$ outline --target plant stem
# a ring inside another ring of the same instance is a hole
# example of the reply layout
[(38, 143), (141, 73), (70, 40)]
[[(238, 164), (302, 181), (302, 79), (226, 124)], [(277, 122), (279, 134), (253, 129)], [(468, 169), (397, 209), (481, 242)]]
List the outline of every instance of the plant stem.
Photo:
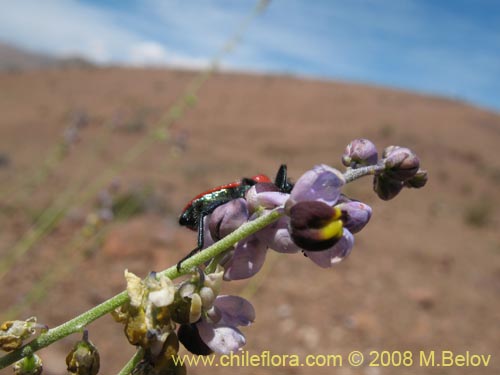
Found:
[[(76, 317), (42, 334), (37, 338), (20, 348), (0, 358), (0, 370), (24, 357), (31, 355), (35, 352), (71, 334), (82, 331), (88, 324), (109, 313), (128, 301), (129, 297), (125, 290), (110, 299)], [(230, 248), (239, 241), (260, 230), (280, 218), (284, 214), (279, 210), (274, 210), (252, 221), (248, 222), (221, 240), (184, 261), (180, 271), (174, 265), (161, 273), (173, 280), (174, 279), (188, 273), (194, 268), (200, 266), (214, 257)]]
[(117, 375), (127, 375), (131, 373), (136, 366), (142, 359), (144, 356), (144, 350), (143, 348), (139, 348), (133, 356), (120, 371)]
[(384, 171), (385, 167), (386, 166), (377, 164), (378, 165), (374, 165), (353, 169), (350, 168), (345, 171), (344, 176), (346, 183), (348, 183), (352, 182), (357, 179), (367, 175), (374, 175), (379, 172)]

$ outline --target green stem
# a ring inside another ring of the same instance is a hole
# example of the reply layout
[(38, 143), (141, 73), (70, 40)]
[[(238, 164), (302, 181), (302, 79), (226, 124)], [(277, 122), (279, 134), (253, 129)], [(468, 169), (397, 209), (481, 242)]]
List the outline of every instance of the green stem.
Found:
[(139, 348), (133, 356), (120, 371), (117, 375), (127, 375), (131, 374), (131, 373), (137, 365), (143, 358), (145, 353), (143, 348)]
[[(20, 348), (0, 358), (0, 370), (24, 357), (31, 355), (35, 352), (71, 334), (82, 331), (87, 325), (99, 318), (109, 313), (128, 301), (129, 297), (125, 290), (110, 299), (76, 317), (42, 334), (37, 338)], [(166, 276), (173, 279), (188, 273), (194, 268), (200, 266), (214, 257), (230, 248), (239, 241), (262, 229), (268, 225), (282, 217), (283, 213), (279, 210), (274, 210), (252, 221), (245, 224), (221, 240), (188, 259), (183, 262), (179, 272), (175, 265), (162, 272)]]

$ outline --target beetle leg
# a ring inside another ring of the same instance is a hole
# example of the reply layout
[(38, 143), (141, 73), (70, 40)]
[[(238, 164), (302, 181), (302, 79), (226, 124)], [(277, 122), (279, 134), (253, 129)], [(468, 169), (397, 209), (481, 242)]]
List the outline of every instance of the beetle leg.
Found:
[(283, 192), (288, 193), (292, 190), (293, 186), (287, 178), (287, 168), (286, 164), (282, 164), (279, 169), (275, 178), (275, 185)]
[(197, 237), (197, 247), (192, 250), (184, 257), (177, 263), (177, 271), (180, 271), (183, 262), (191, 257), (197, 253), (203, 248), (204, 240), (204, 227), (203, 223), (204, 221), (204, 217), (208, 215), (208, 213), (206, 212), (201, 212), (198, 219), (198, 223), (197, 228), (198, 232)]

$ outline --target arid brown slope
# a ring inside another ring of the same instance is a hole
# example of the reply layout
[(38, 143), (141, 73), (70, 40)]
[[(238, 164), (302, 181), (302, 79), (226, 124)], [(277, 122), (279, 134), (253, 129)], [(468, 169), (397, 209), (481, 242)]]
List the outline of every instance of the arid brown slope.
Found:
[[(282, 77), (224, 74), (211, 77), (199, 92), (196, 104), (170, 127), (171, 142), (156, 140), (118, 176), (123, 190), (141, 186), (152, 187), (161, 210), (111, 224), (101, 243), (87, 248), (83, 262), (71, 243), (94, 204), (96, 193), (89, 194), (93, 199), (73, 199), (67, 215), (55, 231), (25, 254), (2, 279), (0, 312), (21, 301), (48, 273), (57, 275), (41, 301), (19, 312), (19, 319), (34, 315), (52, 327), (124, 289), (123, 270), (127, 268), (140, 275), (172, 265), (195, 244), (195, 234), (176, 226), (176, 217), (186, 201), (203, 189), (238, 178), (263, 173), (273, 175), (280, 163), (287, 162), (292, 179), (319, 162), (339, 167), (341, 151), (352, 138), (365, 137), (374, 141), (380, 149), (389, 144), (405, 145), (415, 150), (430, 173), (429, 185), (418, 191), (405, 191), (391, 202), (380, 202), (372, 192), (369, 178), (348, 186), (347, 193), (370, 204), (375, 212), (369, 225), (356, 239), (355, 248), (349, 259), (330, 270), (319, 269), (301, 255), (289, 256), (269, 253), (269, 262), (255, 279), (225, 285), (225, 292), (244, 293), (253, 303), (258, 314), (255, 324), (246, 330), (248, 343), (245, 349), (254, 355), (268, 349), (274, 354), (347, 354), (351, 351), (411, 350), (417, 357), (419, 350), (449, 350), (493, 355), (489, 368), (459, 368), (350, 368), (345, 360), (338, 374), (497, 374), (500, 370), (500, 242), (498, 238), (500, 167), (500, 116), (462, 103), (386, 89), (343, 83), (331, 83)], [(4, 160), (0, 170), (2, 184), (0, 249), (3, 259), (45, 206), (54, 201), (63, 204), (73, 190), (94, 191), (93, 182), (119, 160), (156, 125), (196, 75), (176, 70), (90, 69), (0, 74), (0, 152)], [(133, 352), (122, 335), (122, 327), (107, 317), (90, 326), (90, 335), (101, 351), (103, 374), (115, 373)], [(22, 191), (61, 137), (76, 112), (87, 114), (90, 123), (80, 131), (80, 140), (43, 183), (28, 194)], [(64, 374), (64, 356), (75, 337), (42, 352), (47, 374)], [(262, 368), (259, 373), (332, 373), (329, 368)], [(232, 373), (232, 368), (217, 368), (209, 373)], [(200, 375), (208, 370), (198, 367), (189, 371)], [(241, 368), (241, 373), (256, 373), (253, 368)]]

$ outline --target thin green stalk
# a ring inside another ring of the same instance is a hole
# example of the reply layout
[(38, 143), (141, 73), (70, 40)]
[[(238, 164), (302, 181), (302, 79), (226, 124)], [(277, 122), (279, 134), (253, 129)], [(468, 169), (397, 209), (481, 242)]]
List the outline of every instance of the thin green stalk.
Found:
[(370, 165), (372, 166), (368, 166), (355, 169), (350, 168), (345, 171), (344, 176), (346, 183), (349, 183), (357, 179), (367, 175), (374, 175), (379, 172), (383, 171), (386, 167), (382, 165)]
[[(63, 324), (59, 326), (49, 330), (21, 348), (10, 353), (0, 358), (0, 369), (2, 369), (18, 360), (31, 354), (71, 334), (79, 332), (85, 328), (88, 324), (109, 313), (128, 301), (129, 297), (125, 290), (119, 294)], [(200, 266), (214, 257), (230, 248), (239, 241), (262, 229), (268, 225), (282, 217), (283, 213), (279, 210), (274, 210), (252, 221), (245, 224), (221, 240), (190, 258), (184, 261), (179, 272), (175, 265), (162, 272), (166, 276), (173, 279), (188, 273), (194, 268)]]
[(143, 358), (145, 352), (143, 348), (139, 348), (136, 352), (132, 357), (120, 371), (117, 375), (126, 375), (130, 374)]

